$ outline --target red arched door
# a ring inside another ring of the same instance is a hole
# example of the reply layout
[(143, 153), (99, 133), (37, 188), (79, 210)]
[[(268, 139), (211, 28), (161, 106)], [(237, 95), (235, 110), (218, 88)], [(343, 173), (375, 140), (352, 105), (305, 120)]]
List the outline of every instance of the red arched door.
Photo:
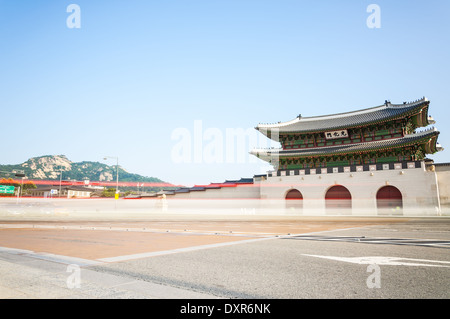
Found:
[(303, 198), (302, 194), (299, 190), (295, 189), (292, 189), (288, 191), (285, 198), (286, 200), (286, 208), (294, 208), (294, 209), (298, 208), (298, 209), (303, 207)]
[(377, 203), (377, 207), (379, 211), (383, 211), (386, 213), (402, 214), (402, 210), (403, 204), (402, 199), (402, 195), (399, 189), (393, 186), (384, 186), (378, 190), (376, 195)]
[(352, 199), (351, 194), (347, 188), (341, 185), (335, 185), (330, 188), (327, 192), (325, 196), (325, 200), (327, 211), (333, 210), (338, 213), (348, 213), (348, 211), (352, 206)]

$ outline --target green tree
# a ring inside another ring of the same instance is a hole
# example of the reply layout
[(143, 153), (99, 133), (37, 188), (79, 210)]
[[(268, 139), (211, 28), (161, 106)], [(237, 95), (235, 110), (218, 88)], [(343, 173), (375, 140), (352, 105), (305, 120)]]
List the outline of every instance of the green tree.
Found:
[(101, 196), (102, 197), (114, 197), (116, 192), (116, 188), (106, 188), (102, 191)]
[[(14, 180), (11, 178), (7, 178), (9, 179), (2, 178), (0, 181), (0, 185), (10, 186), (14, 186), (16, 191), (20, 186), (22, 189), (22, 194), (26, 194), (30, 189), (34, 189), (37, 188), (35, 184), (33, 182), (29, 181), (23, 182), (23, 185), (21, 181)], [(1, 196), (14, 196), (14, 194), (1, 194)]]

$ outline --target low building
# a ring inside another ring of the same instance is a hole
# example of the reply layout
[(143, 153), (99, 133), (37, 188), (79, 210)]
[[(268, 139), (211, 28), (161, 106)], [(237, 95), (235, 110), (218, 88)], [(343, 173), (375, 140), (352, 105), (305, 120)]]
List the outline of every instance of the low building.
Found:
[(53, 197), (76, 198), (90, 198), (95, 190), (91, 188), (79, 186), (61, 186), (61, 188), (58, 186), (42, 186), (37, 188), (30, 191), (31, 196), (38, 197), (49, 198)]

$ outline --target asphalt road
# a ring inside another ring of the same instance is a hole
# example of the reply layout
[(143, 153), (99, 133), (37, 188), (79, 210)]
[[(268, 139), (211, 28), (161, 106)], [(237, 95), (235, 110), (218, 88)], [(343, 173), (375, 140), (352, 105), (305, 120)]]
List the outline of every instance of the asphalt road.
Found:
[[(322, 240), (307, 240), (297, 237), (287, 237), (263, 240), (189, 252), (146, 258), (107, 265), (93, 266), (96, 271), (173, 286), (225, 298), (421, 298), (450, 298), (450, 251), (444, 242), (450, 239), (450, 220), (432, 220), (428, 219), (380, 226), (371, 226), (354, 229), (321, 233), (321, 235), (343, 237), (347, 236), (384, 239), (375, 244), (362, 241)], [(439, 247), (416, 242), (399, 244), (391, 239), (439, 239)], [(367, 259), (367, 257), (377, 257), (377, 259)], [(365, 256), (366, 260), (356, 259)], [(341, 258), (354, 258), (349, 261)]]
[[(119, 231), (104, 232), (97, 230), (80, 230), (79, 234), (87, 234), (85, 238), (64, 237), (64, 234), (74, 234), (74, 230), (56, 230), (60, 236), (55, 236), (47, 228), (41, 237), (30, 237), (70, 246), (71, 255), (55, 254), (17, 248), (6, 248), (5, 243), (12, 244), (10, 237), (4, 236), (0, 246), (0, 298), (109, 298), (113, 299), (136, 298), (175, 298), (198, 299), (221, 298), (264, 299), (339, 298), (426, 299), (431, 298), (446, 299), (450, 298), (450, 218), (430, 218), (398, 219), (392, 223), (352, 223), (352, 217), (342, 219), (347, 227), (321, 230), (315, 226), (328, 223), (326, 219), (298, 219), (296, 223), (284, 224), (274, 221), (275, 228), (268, 228), (272, 222), (259, 223), (234, 220), (231, 224), (252, 235), (235, 240), (226, 240), (193, 247), (171, 248), (161, 254), (157, 251), (128, 258), (126, 254), (110, 259), (85, 259), (77, 257), (77, 249), (83, 242), (100, 243), (105, 247), (119, 244), (106, 239)], [(305, 227), (300, 234), (293, 233), (276, 236), (251, 233), (251, 226), (272, 231), (276, 228), (284, 230)], [(166, 233), (175, 245), (188, 240), (195, 235), (181, 234), (182, 230), (178, 233)], [(122, 230), (120, 242), (151, 235), (141, 232), (127, 235)], [(221, 224), (217, 222), (196, 225), (204, 232), (213, 225), (216, 230)], [(134, 246), (145, 244), (142, 240), (130, 243)], [(215, 235), (195, 234), (210, 239)], [(339, 223), (340, 218), (332, 218), (332, 223)], [(18, 230), (4, 228), (3, 233)], [(159, 227), (166, 227), (171, 224), (161, 223)], [(39, 247), (51, 249), (52, 245)], [(135, 227), (137, 220), (129, 225)], [(157, 232), (158, 238), (165, 235)], [(105, 238), (100, 242), (99, 234)], [(312, 227), (308, 233), (308, 225)]]

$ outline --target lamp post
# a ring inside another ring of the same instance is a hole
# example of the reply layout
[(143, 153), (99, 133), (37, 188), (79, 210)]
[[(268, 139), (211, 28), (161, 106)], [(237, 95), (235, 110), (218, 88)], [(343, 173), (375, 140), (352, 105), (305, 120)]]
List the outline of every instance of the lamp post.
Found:
[(60, 170), (60, 178), (59, 187), (59, 191), (58, 195), (59, 195), (58, 197), (60, 198), (61, 197), (62, 185), (62, 173), (63, 169), (61, 167)]
[[(116, 194), (120, 194), (119, 193), (118, 183), (119, 179), (119, 161), (118, 157), (109, 156), (105, 156), (104, 159), (104, 160), (108, 160), (106, 159), (111, 158), (116, 159), (117, 163), (116, 168), (117, 168), (116, 179)], [(116, 195), (117, 198), (118, 195)]]

